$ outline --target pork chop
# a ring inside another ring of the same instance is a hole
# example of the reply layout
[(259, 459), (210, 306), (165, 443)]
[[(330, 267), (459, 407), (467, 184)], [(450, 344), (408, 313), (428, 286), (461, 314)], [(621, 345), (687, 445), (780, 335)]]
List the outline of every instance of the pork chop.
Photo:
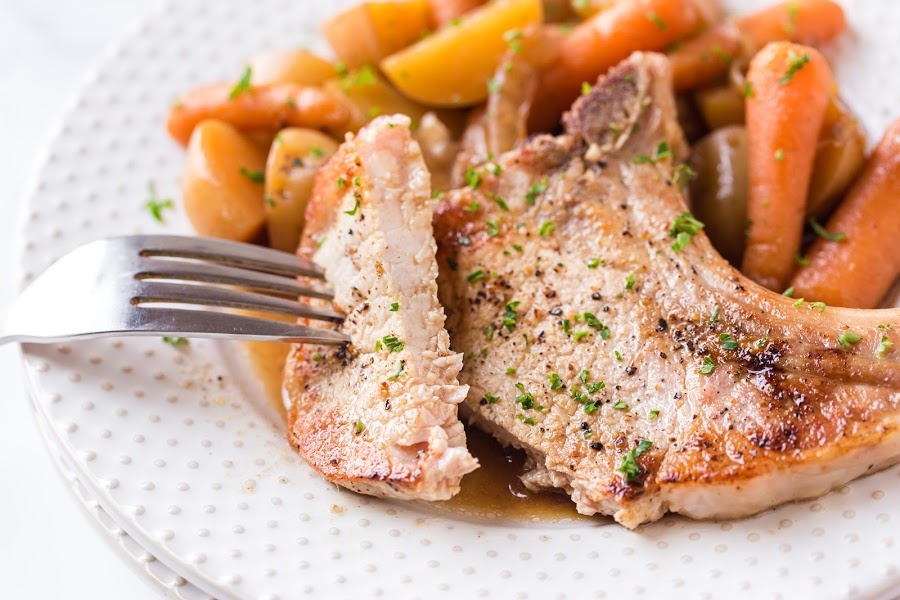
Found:
[(341, 349), (296, 345), (289, 354), (284, 383), (290, 401), (288, 438), (310, 464), (327, 479), (359, 492), (393, 498), (444, 500), (458, 492), (462, 476), (478, 466), (467, 450), (464, 429), (457, 417), (458, 404), (466, 397), (467, 387), (457, 383), (463, 357), (451, 351), (444, 325), (445, 315), (437, 300), (435, 246), (431, 225), (433, 210), (429, 177), (418, 144), (412, 139), (407, 116), (380, 117), (345, 143), (319, 174), (307, 213), (307, 226), (299, 251), (324, 267), (335, 294), (334, 307), (348, 315), (340, 328), (353, 342)]
[(697, 518), (732, 518), (751, 514), (790, 500), (818, 496), (854, 478), (895, 463), (900, 455), (900, 352), (888, 345), (900, 341), (900, 311), (839, 309), (792, 299), (763, 289), (734, 270), (713, 248), (688, 211), (680, 187), (687, 173), (678, 165), (687, 151), (676, 122), (667, 59), (657, 54), (634, 54), (598, 82), (566, 115), (564, 135), (539, 137), (469, 175), (469, 187), (449, 193), (438, 208), (435, 225), (439, 248), (439, 291), (453, 348), (466, 354), (460, 381), (471, 386), (466, 404), (476, 423), (503, 442), (525, 450), (531, 463), (522, 480), (531, 489), (559, 488), (569, 493), (582, 514), (606, 513), (630, 529), (671, 511)]

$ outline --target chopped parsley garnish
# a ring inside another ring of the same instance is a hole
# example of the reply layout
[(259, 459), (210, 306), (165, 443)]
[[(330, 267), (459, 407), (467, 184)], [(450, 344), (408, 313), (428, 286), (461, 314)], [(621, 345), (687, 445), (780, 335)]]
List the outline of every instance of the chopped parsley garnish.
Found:
[(598, 328), (602, 327), (602, 324), (593, 313), (585, 312), (583, 315), (586, 323), (591, 327)]
[(666, 24), (664, 20), (658, 15), (655, 12), (651, 11), (646, 14), (647, 19), (649, 20), (656, 26), (658, 30), (662, 31), (666, 29)]
[(581, 93), (582, 95), (586, 95), (590, 94), (593, 88), (591, 84), (587, 82), (582, 82), (581, 87)]
[(797, 299), (793, 304), (793, 308), (802, 308), (803, 304), (805, 303), (805, 299), (803, 298), (799, 298), (801, 299)]
[(400, 352), (405, 348), (405, 344), (395, 336), (390, 335), (388, 336), (384, 336), (381, 341), (383, 342), (384, 347), (388, 349), (389, 352)]
[(730, 334), (722, 332), (719, 337), (722, 347), (726, 350), (735, 350), (739, 347), (738, 343), (734, 340)]
[(355, 216), (359, 210), (360, 204), (360, 199), (358, 194), (354, 192), (354, 197), (355, 203), (352, 209), (348, 210), (343, 212), (350, 216)]
[(618, 410), (627, 410), (630, 406), (622, 400), (618, 400), (613, 406), (612, 408)]
[(470, 283), (474, 283), (481, 280), (485, 278), (485, 272), (481, 269), (477, 269), (479, 270), (474, 271), (469, 275), (467, 277), (467, 281)]
[(265, 182), (265, 176), (263, 170), (252, 170), (242, 166), (239, 173), (254, 183), (261, 184)]
[(274, 198), (272, 196), (266, 195), (264, 199), (266, 204), (270, 207), (274, 207), (276, 206), (276, 202)]
[(591, 332), (588, 330), (580, 330), (575, 332), (574, 331), (573, 337), (576, 342), (580, 341), (586, 337), (590, 335)]
[(509, 207), (503, 198), (499, 196), (494, 195), (492, 198), (502, 211), (509, 212)]
[(544, 221), (540, 226), (538, 234), (543, 237), (548, 235), (553, 232), (555, 228), (555, 224), (550, 221)]
[(342, 190), (346, 185), (346, 180), (343, 176), (339, 176), (337, 179), (337, 186), (339, 190)]
[(554, 372), (549, 374), (548, 376), (550, 383), (550, 390), (556, 390), (562, 388), (564, 385), (562, 380), (558, 374)]
[(500, 397), (492, 394), (488, 392), (486, 392), (484, 396), (484, 398), (487, 402), (489, 404), (495, 404), (499, 402), (500, 401)]
[(486, 232), (488, 236), (492, 237), (498, 235), (500, 230), (498, 220), (494, 219), (486, 221)]
[(715, 361), (709, 357), (704, 357), (702, 365), (699, 370), (700, 374), (708, 375), (713, 373), (717, 365)]
[(245, 93), (249, 94), (252, 90), (251, 82), (252, 74), (252, 68), (247, 67), (238, 81), (229, 92), (228, 99), (233, 100), (240, 96), (241, 94)]
[(158, 196), (154, 183), (148, 183), (148, 198), (145, 204), (145, 206), (155, 220), (160, 223), (164, 223), (163, 211), (166, 209), (170, 209), (174, 208), (174, 204), (172, 200), (168, 198), (162, 199)]
[(517, 369), (513, 368), (509, 367), (511, 368), (507, 368), (505, 372), (507, 376), (508, 375), (516, 375), (517, 371)]
[(544, 179), (539, 182), (532, 185), (526, 192), (526, 201), (528, 205), (535, 205), (537, 197), (544, 192), (545, 192), (549, 184), (549, 179)]
[(472, 200), (468, 206), (462, 207), (464, 211), (473, 213), (478, 211), (480, 207), (480, 205), (478, 201), (474, 200)]
[(641, 440), (638, 446), (629, 451), (623, 458), (621, 464), (618, 468), (618, 471), (624, 473), (626, 482), (631, 483), (636, 483), (642, 470), (635, 459), (652, 447), (652, 443), (648, 440)]
[(522, 50), (522, 44), (521, 40), (523, 37), (523, 32), (519, 29), (512, 29), (505, 32), (503, 36), (504, 41), (506, 41), (510, 49), (515, 53), (520, 53)]
[(792, 298), (794, 293), (794, 288), (795, 287), (791, 286), (782, 293), (783, 296), (788, 298)]
[(626, 281), (625, 290), (629, 291), (633, 289), (634, 286), (636, 281), (634, 275), (630, 274), (626, 276)]
[(480, 173), (473, 167), (469, 167), (465, 174), (465, 180), (467, 184), (472, 190), (476, 190), (481, 186), (482, 180)]
[(742, 94), (744, 98), (752, 98), (754, 95), (754, 90), (752, 82), (746, 81), (742, 88)]
[(887, 335), (882, 335), (879, 344), (876, 349), (876, 356), (879, 358), (883, 358), (885, 352), (889, 350), (893, 347), (893, 343), (889, 339)]
[(364, 429), (364, 424), (362, 420), (358, 420), (355, 425), (355, 432), (357, 435), (361, 433)]
[(390, 306), (390, 311), (393, 312), (397, 312), (399, 309), (399, 302), (392, 302)]
[(388, 379), (393, 380), (398, 379), (404, 368), (405, 361), (401, 360), (398, 364), (395, 371)]
[(356, 70), (346, 72), (341, 78), (340, 84), (344, 90), (348, 90), (354, 87), (360, 87), (372, 85), (377, 82), (377, 76), (371, 65), (364, 65)]
[(317, 352), (312, 355), (312, 360), (316, 362), (320, 362), (324, 360), (324, 356), (320, 353)]
[(824, 227), (814, 218), (810, 218), (809, 223), (815, 233), (820, 237), (829, 241), (836, 242), (846, 241), (847, 237), (846, 234), (841, 232), (830, 232)]
[(564, 332), (569, 335), (573, 334), (572, 333), (571, 325), (569, 320), (568, 319), (564, 319), (560, 321), (560, 323)]
[(675, 237), (676, 239), (671, 246), (675, 252), (679, 252), (687, 246), (695, 235), (696, 235), (704, 228), (704, 224), (691, 215), (689, 212), (682, 212), (673, 222), (668, 233), (670, 237)]
[(579, 373), (579, 379), (583, 384), (587, 384), (588, 381), (590, 377), (590, 375), (589, 371), (585, 370), (581, 370)]
[(593, 414), (599, 410), (599, 405), (597, 401), (590, 401), (584, 405), (583, 409), (586, 414)]
[(534, 396), (529, 392), (524, 392), (515, 397), (515, 403), (521, 405), (523, 409), (530, 410), (534, 408)]
[(720, 313), (720, 307), (718, 306), (717, 305), (713, 313), (709, 319), (707, 320), (707, 324), (711, 326), (718, 321)]
[(690, 180), (695, 178), (697, 175), (696, 171), (686, 164), (680, 164), (675, 168), (674, 173), (673, 180), (675, 184), (680, 186), (683, 188), (688, 184)]
[(808, 304), (808, 308), (811, 310), (819, 310), (823, 314), (827, 308), (827, 305), (823, 302), (813, 302)]
[(183, 337), (173, 336), (164, 336), (162, 339), (163, 342), (172, 346), (177, 347), (182, 346), (188, 344), (188, 339)]
[(648, 420), (655, 420), (659, 415), (660, 411), (657, 409), (653, 409), (648, 412)]
[(531, 417), (526, 417), (520, 413), (518, 413), (515, 418), (525, 424), (530, 425), (532, 426), (536, 424), (535, 420)]
[(483, 331), (486, 341), (490, 342), (493, 338), (494, 332), (494, 330), (492, 326), (488, 325), (483, 328)]
[(659, 142), (654, 158), (643, 154), (634, 156), (631, 160), (637, 164), (655, 164), (661, 159), (672, 156), (672, 153), (666, 140)]
[(311, 157), (316, 158), (320, 158), (325, 155), (325, 151), (321, 147), (315, 146), (310, 149), (308, 156)]
[(792, 52), (787, 61), (788, 68), (785, 73), (778, 81), (778, 85), (785, 85), (791, 81), (797, 72), (801, 70), (810, 60), (809, 55), (805, 53), (798, 55)]
[(500, 92), (502, 88), (500, 81), (496, 78), (492, 77), (488, 78), (486, 83), (488, 91), (492, 94), (496, 94)]
[(840, 344), (846, 348), (849, 348), (859, 342), (863, 338), (861, 336), (849, 330), (844, 332), (839, 336), (838, 340)]
[(587, 267), (590, 269), (595, 269), (599, 266), (600, 262), (598, 258), (592, 258), (587, 261)]
[(617, 350), (614, 351), (614, 356), (617, 361), (622, 362), (624, 359), (623, 355)]
[(516, 308), (520, 305), (521, 301), (511, 301), (506, 304), (504, 316), (502, 323), (503, 326), (510, 332), (514, 331), (516, 322), (517, 315)]
[(807, 258), (798, 253), (794, 255), (794, 262), (799, 266), (805, 267), (810, 265), (811, 261)]
[(524, 249), (522, 245), (518, 244), (513, 244), (512, 247), (515, 250), (520, 253), (522, 253)]

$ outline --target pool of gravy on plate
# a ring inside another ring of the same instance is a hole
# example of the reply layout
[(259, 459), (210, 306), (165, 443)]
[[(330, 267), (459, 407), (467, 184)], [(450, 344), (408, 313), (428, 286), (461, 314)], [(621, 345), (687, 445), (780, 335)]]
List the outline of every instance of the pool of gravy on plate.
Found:
[[(515, 521), (560, 521), (566, 519), (587, 519), (577, 513), (572, 502), (565, 494), (549, 492), (533, 492), (526, 489), (518, 478), (525, 460), (524, 453), (512, 448), (504, 448), (489, 435), (471, 426), (466, 426), (468, 450), (479, 460), (481, 467), (464, 477), (460, 493), (449, 501), (432, 503), (427, 506), (439, 511), (474, 518), (492, 519), (499, 518)], [(284, 419), (286, 414), (281, 391), (282, 373), (289, 345), (285, 344), (258, 342), (245, 342), (244, 346), (252, 371), (259, 380), (269, 402), (276, 407)]]

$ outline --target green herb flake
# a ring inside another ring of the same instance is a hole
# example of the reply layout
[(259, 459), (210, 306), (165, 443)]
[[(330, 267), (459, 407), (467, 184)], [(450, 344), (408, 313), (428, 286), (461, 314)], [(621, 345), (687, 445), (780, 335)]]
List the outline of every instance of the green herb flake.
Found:
[(704, 357), (702, 365), (699, 370), (699, 374), (709, 375), (713, 373), (716, 368), (717, 364), (714, 360), (707, 356)]
[(620, 410), (628, 410), (629, 406), (629, 405), (620, 399), (612, 406), (613, 409)]
[(339, 176), (337, 179), (337, 184), (338, 190), (342, 190), (346, 185), (346, 180), (343, 176)]
[(720, 313), (720, 307), (718, 306), (717, 305), (713, 313), (709, 319), (707, 320), (707, 324), (711, 326), (715, 324), (718, 321)]
[(320, 362), (324, 360), (324, 356), (320, 353), (317, 352), (312, 355), (312, 360), (316, 362)]
[(512, 247), (515, 250), (520, 253), (524, 252), (522, 251), (524, 250), (522, 245), (517, 244), (513, 244)]
[(830, 232), (814, 218), (810, 218), (809, 223), (814, 232), (820, 237), (826, 240), (834, 242), (841, 242), (846, 240), (847, 238), (846, 234), (841, 232)]
[(844, 348), (849, 348), (859, 342), (862, 338), (861, 336), (849, 330), (844, 332), (839, 336), (838, 341)]
[(541, 194), (545, 192), (549, 184), (549, 180), (545, 178), (539, 182), (532, 185), (526, 192), (526, 201), (528, 205), (535, 205), (537, 197)]
[(486, 392), (484, 396), (484, 400), (486, 400), (487, 404), (496, 404), (500, 401), (500, 397), (492, 394), (488, 392)]
[(499, 234), (500, 230), (499, 223), (497, 219), (491, 219), (486, 222), (486, 232), (489, 237), (493, 237)]
[(634, 275), (630, 274), (626, 276), (626, 281), (625, 290), (630, 291), (632, 290), (634, 286), (636, 281)]
[(794, 77), (810, 60), (809, 55), (805, 53), (798, 55), (792, 52), (787, 61), (787, 69), (783, 76), (778, 81), (778, 85), (787, 85)]
[(560, 323), (564, 332), (569, 335), (572, 335), (572, 331), (570, 322), (568, 319), (564, 319), (560, 321)]
[(795, 301), (792, 305), (794, 308), (802, 308), (803, 304), (805, 303), (805, 299), (804, 298), (800, 298)]
[(495, 195), (492, 198), (493, 200), (498, 206), (502, 211), (507, 212), (510, 210), (508, 205), (502, 197)]
[(876, 355), (879, 359), (884, 357), (884, 353), (888, 351), (893, 347), (893, 343), (889, 339), (888, 335), (882, 335), (879, 343), (876, 349)]
[(478, 211), (480, 207), (479, 201), (473, 200), (466, 206), (462, 209), (467, 212), (473, 213)]
[(358, 420), (355, 425), (355, 432), (357, 435), (361, 433), (364, 429), (364, 424), (362, 420)]
[(553, 232), (555, 228), (555, 224), (550, 221), (544, 221), (540, 226), (538, 234), (543, 237), (547, 236)]
[(548, 376), (550, 383), (550, 390), (557, 390), (563, 387), (564, 383), (558, 374), (552, 371)]
[(793, 286), (785, 290), (782, 294), (783, 296), (788, 298), (792, 298), (795, 290)]
[(586, 82), (582, 82), (581, 87), (581, 93), (582, 95), (586, 95), (590, 94), (593, 88), (591, 84), (585, 81)]
[(405, 347), (405, 345), (400, 339), (393, 335), (383, 336), (382, 341), (385, 348), (387, 348), (389, 352), (398, 352), (402, 351)]
[(652, 421), (657, 419), (660, 413), (661, 412), (657, 409), (653, 409), (648, 412), (648, 420)]
[(652, 11), (649, 11), (646, 15), (647, 19), (651, 21), (657, 28), (658, 30), (662, 31), (666, 29), (666, 23), (659, 15)]
[(642, 470), (635, 459), (647, 451), (652, 447), (652, 443), (648, 440), (641, 440), (638, 446), (629, 451), (623, 458), (618, 470), (624, 474), (627, 483), (634, 483), (638, 482), (641, 471)]
[(392, 302), (389, 310), (392, 312), (397, 312), (399, 309), (399, 302)]
[(188, 339), (183, 337), (173, 336), (164, 336), (162, 339), (163, 342), (176, 348), (188, 344)]
[(808, 308), (811, 310), (817, 310), (821, 313), (824, 313), (828, 306), (823, 302), (813, 302), (808, 304)]
[(588, 260), (586, 264), (589, 269), (595, 269), (599, 266), (600, 262), (598, 258), (592, 258)]
[(516, 309), (522, 303), (519, 301), (511, 301), (506, 304), (502, 325), (510, 332), (514, 331), (516, 323), (517, 314)]
[(599, 405), (597, 401), (590, 401), (584, 404), (583, 411), (587, 414), (591, 414), (596, 413), (599, 409)]
[(325, 156), (325, 152), (322, 148), (318, 146), (314, 146), (309, 150), (308, 156), (314, 158), (321, 158)]
[(460, 245), (465, 246), (469, 246), (471, 243), (471, 238), (468, 236), (460, 236), (457, 240)]
[(474, 283), (481, 280), (485, 278), (485, 274), (482, 268), (474, 271), (469, 275), (467, 277), (467, 281), (470, 283)]
[(675, 218), (668, 232), (670, 237), (676, 237), (675, 241), (671, 246), (675, 252), (679, 252), (685, 248), (695, 236), (706, 226), (698, 220), (689, 212), (682, 212), (679, 216)]
[(405, 361), (401, 360), (397, 365), (396, 369), (388, 379), (391, 380), (397, 380), (401, 374), (404, 368)]
[(580, 341), (586, 337), (590, 335), (591, 332), (588, 330), (581, 330), (574, 332), (573, 337), (573, 338), (576, 342)]
[(536, 423), (533, 417), (525, 417), (523, 414), (520, 413), (516, 414), (516, 419), (520, 421), (525, 424), (530, 425), (532, 426), (536, 424)]
[(509, 376), (516, 375), (517, 373), (517, 369), (511, 367), (506, 369), (505, 374)]
[(524, 392), (516, 396), (515, 403), (521, 405), (523, 409), (530, 410), (534, 408), (534, 396), (529, 392)]
[(465, 180), (468, 186), (473, 190), (477, 190), (480, 186), (482, 182), (482, 178), (480, 173), (473, 167), (469, 167), (465, 174)]
[(617, 361), (622, 362), (624, 359), (623, 355), (617, 350), (614, 351), (614, 356)]
[(266, 195), (264, 199), (267, 206), (271, 207), (275, 207), (276, 206), (276, 202), (274, 198), (272, 196)]
[(673, 180), (676, 185), (679, 185), (682, 189), (693, 179), (697, 176), (697, 172), (687, 164), (680, 164), (675, 168), (674, 173)]
[(737, 342), (733, 339), (731, 335), (723, 332), (719, 337), (723, 349), (732, 351), (738, 349), (739, 346)]
[(344, 90), (350, 90), (351, 88), (369, 86), (377, 83), (378, 79), (375, 71), (371, 65), (364, 65), (358, 69), (345, 72), (340, 81), (341, 85)]
[(775, 151), (774, 156), (774, 158), (778, 161), (783, 161), (784, 157), (784, 153), (783, 149), (779, 148)]
[(148, 185), (148, 198), (145, 204), (146, 209), (150, 212), (151, 216), (159, 223), (163, 223), (164, 221), (163, 211), (167, 209), (174, 209), (174, 204), (172, 200), (168, 198), (159, 198), (156, 189), (155, 184), (151, 182)]
[(244, 93), (250, 94), (252, 90), (251, 80), (252, 76), (252, 68), (247, 67), (238, 81), (232, 88), (229, 93), (228, 98), (230, 100), (234, 100)]
[(746, 81), (742, 88), (742, 94), (744, 98), (750, 98), (754, 97), (754, 90), (752, 82)]
[(358, 194), (354, 192), (354, 198), (355, 202), (353, 208), (347, 211), (344, 211), (344, 213), (350, 216), (355, 216), (359, 210), (360, 204), (360, 198)]
[(486, 84), (489, 94), (497, 94), (501, 91), (502, 87), (501, 83), (498, 79), (494, 77), (487, 78)]
[(518, 54), (522, 51), (522, 44), (523, 32), (519, 29), (512, 29), (505, 32), (503, 36), (504, 41), (506, 41), (511, 51)]
[(804, 267), (811, 264), (809, 259), (802, 256), (802, 255), (798, 253), (794, 255), (793, 259), (796, 265)]

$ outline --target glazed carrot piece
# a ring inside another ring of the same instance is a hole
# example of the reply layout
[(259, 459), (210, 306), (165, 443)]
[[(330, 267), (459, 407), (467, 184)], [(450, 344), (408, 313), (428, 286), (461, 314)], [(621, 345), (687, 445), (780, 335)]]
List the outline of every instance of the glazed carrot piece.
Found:
[(726, 22), (716, 27), (712, 28), (685, 42), (669, 55), (672, 69), (674, 86), (677, 91), (699, 88), (714, 81), (726, 73), (733, 59), (741, 53), (742, 47), (740, 32), (733, 22)]
[(621, 2), (581, 23), (569, 33), (559, 39), (557, 58), (542, 74), (538, 94), (531, 112), (529, 126), (532, 131), (546, 131), (555, 127), (561, 115), (579, 94), (583, 83), (592, 83), (610, 68), (637, 50), (657, 51), (694, 32), (703, 24), (702, 14), (692, 0), (634, 0)]
[(743, 260), (743, 273), (767, 288), (780, 291), (785, 288), (794, 268), (795, 256), (800, 248), (807, 195), (819, 132), (823, 124), (829, 96), (834, 86), (829, 66), (820, 53), (813, 48), (787, 42), (776, 42), (766, 46), (752, 59), (747, 77), (752, 93), (746, 102), (749, 183), (748, 212), (750, 222)]
[(752, 53), (773, 41), (791, 41), (806, 45), (818, 45), (831, 40), (846, 29), (846, 19), (842, 7), (832, 0), (793, 0), (775, 5), (763, 10), (738, 18), (736, 23)]
[(170, 110), (167, 125), (170, 135), (182, 145), (186, 145), (195, 126), (203, 120), (212, 119), (223, 121), (241, 130), (256, 131), (262, 130), (275, 131), (286, 126), (337, 130), (351, 118), (350, 110), (340, 98), (319, 88), (286, 83), (269, 85), (240, 87), (240, 82), (237, 86), (230, 84), (215, 84), (198, 87), (186, 94)]
[(427, 0), (431, 8), (432, 20), (435, 27), (441, 27), (459, 18), (467, 12), (485, 3), (485, 0)]
[(776, 41), (791, 41), (806, 45), (819, 45), (834, 38), (846, 29), (846, 21), (842, 8), (831, 0), (797, 0), (779, 4), (723, 24), (711, 29), (684, 43), (670, 54), (675, 89), (679, 91), (701, 87), (710, 83), (725, 74), (733, 58), (744, 52), (753, 53), (768, 43)]
[(889, 127), (868, 161), (862, 173), (827, 224), (826, 230), (832, 238), (845, 238), (835, 242), (824, 238), (816, 240), (807, 255), (810, 264), (798, 272), (792, 282), (796, 296), (837, 306), (863, 308), (876, 308), (900, 274), (900, 198), (900, 120), (895, 120)]

